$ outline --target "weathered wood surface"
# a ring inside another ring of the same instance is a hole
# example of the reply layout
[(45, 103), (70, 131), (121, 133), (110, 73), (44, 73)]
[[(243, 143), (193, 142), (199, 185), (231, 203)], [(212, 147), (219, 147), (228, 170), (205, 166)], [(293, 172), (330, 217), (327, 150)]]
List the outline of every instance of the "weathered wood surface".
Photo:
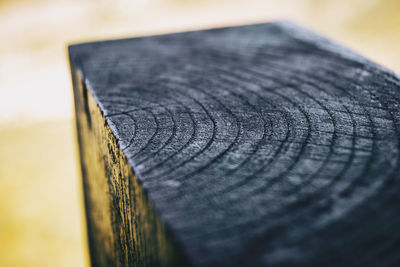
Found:
[(287, 22), (254, 25), (75, 45), (69, 48), (74, 84), (92, 262), (96, 265), (109, 264), (223, 266), (315, 265), (336, 266), (393, 266), (400, 263), (400, 174), (399, 170), (400, 80), (398, 76), (358, 55), (313, 33)]

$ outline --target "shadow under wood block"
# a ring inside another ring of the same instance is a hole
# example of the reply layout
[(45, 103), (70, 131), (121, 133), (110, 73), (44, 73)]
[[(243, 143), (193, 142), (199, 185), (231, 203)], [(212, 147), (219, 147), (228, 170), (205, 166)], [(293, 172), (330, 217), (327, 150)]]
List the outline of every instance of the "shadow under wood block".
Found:
[(393, 266), (400, 263), (400, 151), (399, 147), (400, 113), (400, 81), (399, 76), (324, 38), (288, 22), (253, 25), (74, 45), (69, 48), (74, 88), (78, 131), (92, 263), (97, 266), (179, 266), (268, 266), (272, 265), (337, 266)]

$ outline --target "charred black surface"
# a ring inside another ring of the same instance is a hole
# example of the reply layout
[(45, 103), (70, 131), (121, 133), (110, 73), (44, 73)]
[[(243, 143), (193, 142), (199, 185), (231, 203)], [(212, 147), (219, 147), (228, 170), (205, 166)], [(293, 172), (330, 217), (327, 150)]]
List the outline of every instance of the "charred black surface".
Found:
[[(75, 45), (70, 47), (71, 66), (73, 74), (84, 179), (92, 259), (97, 265), (116, 264), (162, 265), (187, 264), (198, 266), (342, 265), (351, 266), (394, 266), (400, 262), (400, 171), (400, 108), (400, 81), (399, 76), (346, 49), (302, 28), (286, 22), (280, 22)], [(140, 235), (144, 241), (138, 242), (134, 235)], [(86, 86), (89, 94), (80, 91)], [(85, 86), (79, 85), (80, 78)], [(139, 194), (139, 200), (133, 200)]]

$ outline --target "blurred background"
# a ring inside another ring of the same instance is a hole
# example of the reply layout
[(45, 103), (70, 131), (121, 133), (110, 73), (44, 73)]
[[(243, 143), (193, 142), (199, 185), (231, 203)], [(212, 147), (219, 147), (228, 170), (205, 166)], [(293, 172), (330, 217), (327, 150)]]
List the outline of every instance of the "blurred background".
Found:
[(66, 49), (67, 44), (83, 41), (118, 38), (268, 21), (279, 19), (288, 19), (302, 24), (349, 47), (396, 72), (400, 72), (400, 0), (195, 0), (121, 0), (117, 1), (101, 0), (0, 0), (0, 201), (0, 266), (89, 266), (83, 205), (73, 114), (72, 90)]

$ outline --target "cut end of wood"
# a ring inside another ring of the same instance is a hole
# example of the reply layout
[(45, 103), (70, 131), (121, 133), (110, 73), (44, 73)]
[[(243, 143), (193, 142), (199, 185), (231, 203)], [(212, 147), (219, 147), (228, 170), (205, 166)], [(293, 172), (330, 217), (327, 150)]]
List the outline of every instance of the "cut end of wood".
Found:
[(318, 35), (288, 22), (279, 22), (83, 44), (70, 47), (71, 68), (73, 75), (77, 121), (92, 260), (98, 266), (132, 264), (140, 266), (166, 265), (170, 266), (183, 265), (204, 266), (337, 265), (390, 266), (400, 262), (399, 201), (400, 175), (400, 80), (398, 76), (353, 52)]

